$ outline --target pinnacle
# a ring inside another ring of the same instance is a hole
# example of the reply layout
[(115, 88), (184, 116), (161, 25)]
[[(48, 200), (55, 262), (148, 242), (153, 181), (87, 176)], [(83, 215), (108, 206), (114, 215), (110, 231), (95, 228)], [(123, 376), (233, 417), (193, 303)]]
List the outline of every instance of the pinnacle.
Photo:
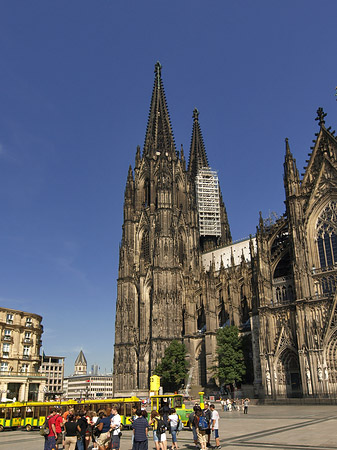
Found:
[(175, 154), (175, 144), (168, 110), (166, 100), (161, 74), (162, 67), (158, 60), (155, 66), (155, 78), (150, 107), (148, 122), (145, 139), (144, 152), (148, 154), (154, 152)]
[(188, 170), (194, 179), (198, 172), (198, 170), (204, 167), (209, 167), (204, 143), (199, 122), (199, 112), (196, 107), (193, 112), (193, 120), (194, 118), (190, 150)]

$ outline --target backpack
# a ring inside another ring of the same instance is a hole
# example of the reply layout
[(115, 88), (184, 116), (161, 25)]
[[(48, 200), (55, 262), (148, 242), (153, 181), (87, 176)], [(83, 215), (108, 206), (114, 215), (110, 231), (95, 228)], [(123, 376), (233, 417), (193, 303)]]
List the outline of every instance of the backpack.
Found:
[(209, 428), (208, 425), (205, 415), (204, 417), (203, 415), (199, 417), (199, 421), (198, 428), (203, 431), (207, 430)]
[(44, 437), (48, 436), (50, 431), (49, 428), (49, 424), (48, 426), (49, 421), (49, 417), (46, 417), (44, 424), (40, 427), (40, 435)]
[(165, 424), (163, 420), (162, 419), (158, 419), (157, 422), (157, 428), (156, 433), (157, 431), (157, 436), (161, 437), (161, 434), (165, 433), (166, 429), (167, 429)]

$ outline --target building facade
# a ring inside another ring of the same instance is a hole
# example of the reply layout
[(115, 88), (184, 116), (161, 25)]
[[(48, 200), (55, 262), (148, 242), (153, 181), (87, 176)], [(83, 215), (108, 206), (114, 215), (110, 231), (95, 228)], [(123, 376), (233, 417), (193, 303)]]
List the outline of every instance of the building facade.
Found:
[(189, 361), (189, 374), (187, 384), (199, 388), (212, 389), (215, 384), (212, 369), (216, 355), (216, 329), (233, 323), (251, 336), (251, 358), (255, 364), (249, 381), (254, 382), (256, 396), (278, 398), (301, 396), (330, 397), (336, 394), (334, 361), (336, 356), (335, 293), (337, 253), (336, 228), (336, 182), (337, 140), (325, 125), (323, 110), (318, 111), (319, 130), (304, 176), (300, 178), (287, 140), (284, 170), (286, 210), (283, 216), (274, 220), (260, 219), (255, 236), (233, 244), (225, 207), (215, 171), (209, 167), (197, 109), (193, 113), (192, 136), (188, 163), (185, 158), (183, 149), (176, 151), (161, 75), (161, 65), (156, 63), (155, 78), (143, 153), (137, 147), (134, 170), (129, 167), (125, 191), (123, 232), (120, 251), (116, 314), (114, 361), (115, 394), (148, 389), (149, 379), (171, 341), (177, 339), (186, 344)]
[(42, 401), (44, 397), (44, 392), (46, 384), (46, 378), (44, 374), (40, 372), (41, 356), (40, 358), (41, 337), (43, 332), (42, 317), (38, 315), (26, 312), (0, 307), (0, 327), (1, 343), (0, 366), (0, 387), (2, 400), (10, 399), (15, 399), (19, 401), (37, 400)]
[(73, 375), (65, 378), (63, 385), (64, 389), (63, 398), (68, 399), (88, 399), (113, 398), (113, 379), (112, 374), (106, 374), (102, 375), (98, 373), (99, 368), (97, 364), (92, 365), (92, 369), (91, 373), (87, 374), (87, 361), (82, 350), (81, 350), (75, 361)]
[(46, 375), (45, 398), (46, 400), (58, 398), (62, 396), (63, 392), (64, 366), (64, 357), (51, 356), (47, 356), (43, 353), (41, 367), (40, 372)]

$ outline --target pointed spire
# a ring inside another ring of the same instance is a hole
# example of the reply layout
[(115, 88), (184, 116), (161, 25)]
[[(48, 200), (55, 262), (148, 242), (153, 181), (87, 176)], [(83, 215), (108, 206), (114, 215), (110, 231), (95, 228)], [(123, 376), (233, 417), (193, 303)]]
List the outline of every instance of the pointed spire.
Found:
[(193, 112), (193, 126), (191, 143), (189, 159), (188, 171), (192, 177), (193, 180), (196, 177), (198, 170), (203, 167), (209, 167), (204, 143), (199, 122), (199, 112), (196, 107)]
[(151, 101), (148, 123), (146, 132), (144, 148), (144, 153), (148, 154), (153, 151), (156, 152), (163, 152), (168, 153), (172, 156), (175, 155), (175, 146), (173, 134), (168, 111), (161, 73), (162, 66), (158, 61), (155, 65), (155, 75), (154, 86)]
[(319, 107), (317, 111), (317, 116), (315, 120), (319, 122), (319, 126), (321, 127), (326, 124), (324, 119), (326, 116), (327, 115), (324, 111), (322, 107)]
[(299, 175), (298, 170), (296, 164), (296, 160), (294, 159), (290, 149), (288, 138), (285, 139), (286, 147), (286, 152), (284, 166), (284, 184), (286, 192), (287, 198), (289, 195), (293, 195), (297, 193), (299, 188)]
[(135, 169), (138, 169), (139, 168), (141, 159), (140, 147), (138, 144), (137, 148), (135, 160)]

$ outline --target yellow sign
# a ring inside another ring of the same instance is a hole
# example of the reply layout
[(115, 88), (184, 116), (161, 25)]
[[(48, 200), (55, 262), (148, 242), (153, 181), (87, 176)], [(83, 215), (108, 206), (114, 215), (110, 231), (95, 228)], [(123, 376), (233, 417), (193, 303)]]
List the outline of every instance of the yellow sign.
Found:
[(160, 377), (156, 375), (154, 375), (150, 377), (150, 391), (159, 391), (160, 385)]

